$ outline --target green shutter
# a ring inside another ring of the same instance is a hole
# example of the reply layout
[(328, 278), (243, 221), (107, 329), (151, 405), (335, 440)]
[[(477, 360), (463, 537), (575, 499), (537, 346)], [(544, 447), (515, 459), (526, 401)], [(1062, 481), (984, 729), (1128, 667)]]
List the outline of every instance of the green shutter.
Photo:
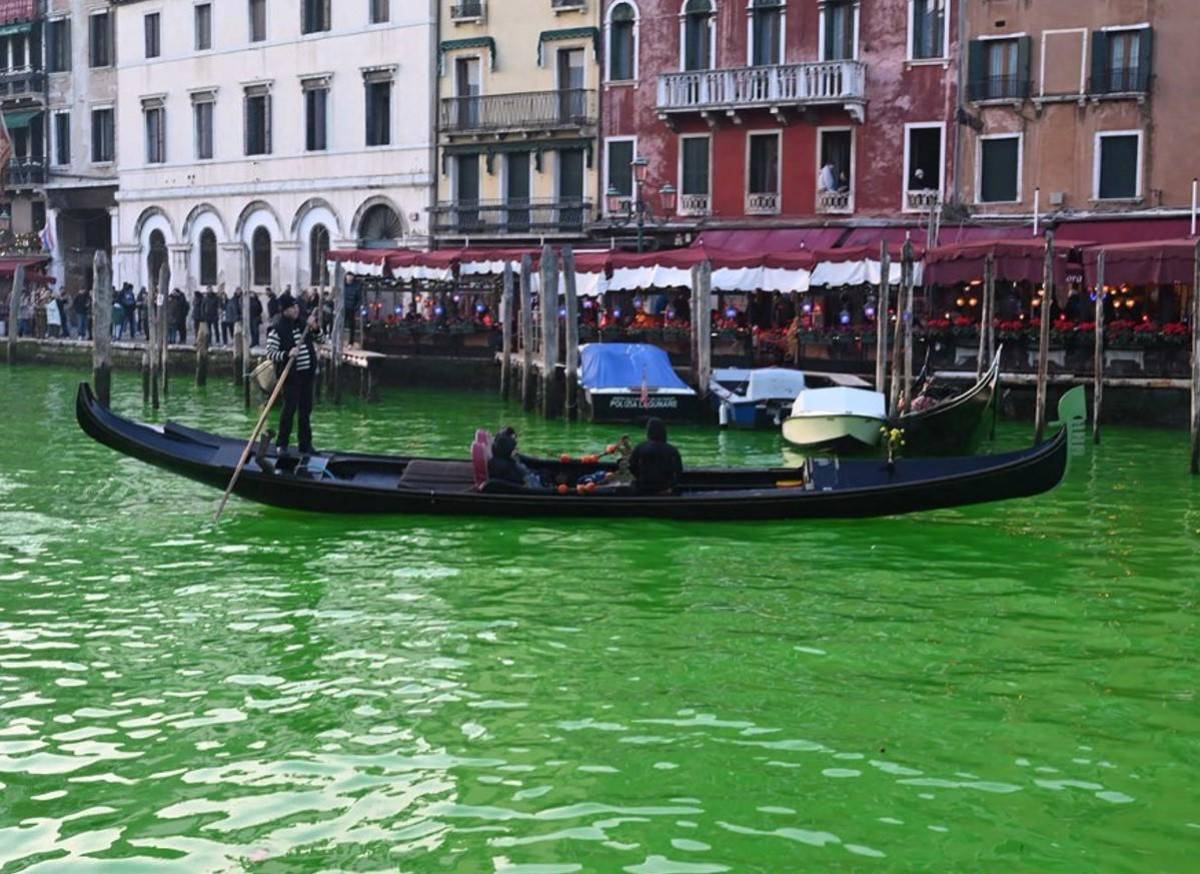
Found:
[(1137, 90), (1147, 94), (1150, 90), (1152, 71), (1153, 31), (1152, 27), (1146, 27), (1140, 33), (1139, 64), (1137, 75)]
[(979, 100), (984, 98), (986, 87), (986, 77), (987, 76), (985, 42), (980, 40), (971, 40), (968, 45), (968, 73), (969, 77), (968, 94), (970, 100)]
[(1110, 77), (1108, 73), (1109, 61), (1109, 46), (1107, 33), (1103, 31), (1095, 31), (1092, 36), (1091, 93), (1101, 94), (1110, 91)]
[(1130, 199), (1135, 197), (1137, 192), (1138, 166), (1138, 137), (1134, 135), (1104, 137), (1100, 139), (1101, 156), (1100, 161), (1100, 183), (1099, 198), (1104, 199)]
[(1016, 202), (1019, 184), (1018, 175), (1020, 137), (1013, 136), (1009, 138), (985, 140), (981, 141), (981, 182), (980, 201), (985, 203), (1006, 202)]
[(1032, 38), (1028, 36), (1018, 38), (1018, 43), (1016, 96), (1024, 98), (1030, 94), (1031, 73), (1031, 60)]

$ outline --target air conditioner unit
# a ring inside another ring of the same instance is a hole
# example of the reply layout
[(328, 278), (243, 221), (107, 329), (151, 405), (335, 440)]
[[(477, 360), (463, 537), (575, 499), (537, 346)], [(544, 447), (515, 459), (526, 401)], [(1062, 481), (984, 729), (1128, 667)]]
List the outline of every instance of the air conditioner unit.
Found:
[(1049, 204), (1052, 206), (1060, 207), (1064, 205), (1066, 198), (1065, 192), (1051, 192), (1049, 196)]

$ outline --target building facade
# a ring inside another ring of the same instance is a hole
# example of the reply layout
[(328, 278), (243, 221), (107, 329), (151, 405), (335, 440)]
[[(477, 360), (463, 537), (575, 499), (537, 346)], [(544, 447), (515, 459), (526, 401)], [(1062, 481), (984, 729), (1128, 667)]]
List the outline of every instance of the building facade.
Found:
[(959, 4), (953, 0), (750, 0), (745, 4), (715, 0), (605, 0), (603, 27), (605, 51), (602, 99), (603, 187), (617, 195), (607, 207), (625, 213), (624, 198), (635, 198), (630, 159), (639, 155), (648, 161), (641, 193), (660, 227), (669, 232), (707, 228), (843, 224), (862, 219), (915, 223), (935, 205), (953, 200), (958, 180), (955, 175)]
[(27, 236), (41, 230), (45, 225), (46, 209), (44, 187), (46, 179), (45, 107), (47, 98), (45, 69), (42, 54), (42, 29), (41, 4), (35, 0), (4, 0), (0, 5), (0, 109), (3, 113), (10, 143), (10, 153), (4, 179), (6, 223), (0, 215), (0, 224), (17, 236)]
[(520, 242), (584, 237), (597, 206), (597, 138), (600, 41), (599, 19), (601, 0), (442, 0), (438, 66), (439, 99), (438, 114), (439, 163), (437, 203), (433, 211), (434, 233), (446, 245), (466, 241)]
[(166, 260), (178, 286), (307, 287), (325, 281), (325, 254), (330, 248), (422, 246), (427, 243), (434, 166), (432, 69), (436, 36), (434, 1), (228, 0), (179, 4), (134, 0), (116, 6), (117, 92), (115, 163), (119, 172), (117, 279), (146, 287)]
[(113, 40), (113, 11), (111, 3), (94, 0), (47, 0), (43, 28), (43, 55), (47, 81), (45, 125), (46, 160), (45, 195), (53, 258), (50, 271), (60, 287), (69, 291), (90, 286), (94, 254), (99, 250), (111, 254), (116, 216), (115, 124), (117, 96), (116, 56)]
[(1026, 3), (1015, 0), (981, 0), (971, 4), (965, 57), (967, 82), (962, 119), (965, 139), (962, 157), (966, 203), (981, 217), (1031, 217), (1036, 201), (1040, 212), (1068, 216), (1162, 216), (1190, 210), (1192, 181), (1197, 174), (1192, 129), (1200, 67), (1188, 62), (1200, 37), (1200, 19), (1189, 0), (1109, 0), (1103, 3)]

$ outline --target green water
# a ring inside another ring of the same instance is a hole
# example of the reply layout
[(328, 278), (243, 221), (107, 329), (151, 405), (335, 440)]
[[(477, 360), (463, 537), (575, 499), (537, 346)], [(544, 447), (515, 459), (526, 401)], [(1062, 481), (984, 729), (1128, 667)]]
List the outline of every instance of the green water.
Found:
[[(1194, 871), (1200, 842), (1200, 626), (1200, 486), (1188, 478), (1181, 433), (1111, 429), (1100, 451), (1076, 459), (1065, 486), (1037, 500), (876, 521), (750, 525), (397, 518), (319, 518), (232, 502), (218, 531), (208, 525), (216, 493), (91, 444), (73, 424), (76, 373), (51, 369), (0, 371), (0, 872), (372, 871), (669, 872), (864, 870)], [(317, 445), (463, 455), (476, 426), (515, 422), (528, 450), (585, 452), (610, 441), (613, 431), (528, 419), (491, 396), (390, 390), (381, 404), (318, 409)], [(673, 434), (689, 462), (778, 463), (779, 437), (694, 428)], [(245, 434), (252, 423), (220, 381), (201, 392), (180, 383), (165, 408), (172, 418), (208, 429)], [(114, 407), (147, 418), (129, 375), (117, 374)], [(1027, 426), (1004, 428), (1006, 445), (1025, 439)]]

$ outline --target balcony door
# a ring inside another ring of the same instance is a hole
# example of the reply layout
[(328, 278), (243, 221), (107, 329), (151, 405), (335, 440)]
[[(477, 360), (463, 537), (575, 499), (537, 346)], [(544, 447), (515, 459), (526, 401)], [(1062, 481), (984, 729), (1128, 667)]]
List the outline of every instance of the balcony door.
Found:
[(479, 57), (469, 57), (455, 60), (455, 80), (456, 114), (455, 123), (458, 128), (469, 129), (478, 127), (480, 122), (481, 64)]
[(821, 130), (820, 135), (820, 167), (818, 175), (818, 205), (821, 212), (835, 212), (848, 211), (851, 201), (851, 193), (853, 189), (852, 130)]
[(478, 231), (480, 220), (478, 207), (479, 199), (479, 154), (468, 154), (455, 156), (454, 197), (458, 230), (463, 233)]
[(751, 10), (751, 33), (750, 62), (752, 66), (761, 66), (776, 65), (782, 63), (782, 25), (783, 11), (782, 0), (753, 0)]
[(572, 124), (579, 123), (586, 116), (584, 102), (585, 74), (585, 51), (581, 48), (568, 48), (557, 51), (557, 79), (559, 95), (559, 122)]
[(582, 230), (583, 214), (582, 204), (584, 189), (584, 154), (582, 149), (564, 149), (558, 151), (558, 177), (557, 181), (558, 199), (560, 203), (559, 216), (560, 230)]
[(505, 161), (505, 177), (504, 182), (506, 213), (506, 227), (508, 232), (513, 233), (529, 232), (530, 226), (530, 152), (514, 152), (507, 155)]

